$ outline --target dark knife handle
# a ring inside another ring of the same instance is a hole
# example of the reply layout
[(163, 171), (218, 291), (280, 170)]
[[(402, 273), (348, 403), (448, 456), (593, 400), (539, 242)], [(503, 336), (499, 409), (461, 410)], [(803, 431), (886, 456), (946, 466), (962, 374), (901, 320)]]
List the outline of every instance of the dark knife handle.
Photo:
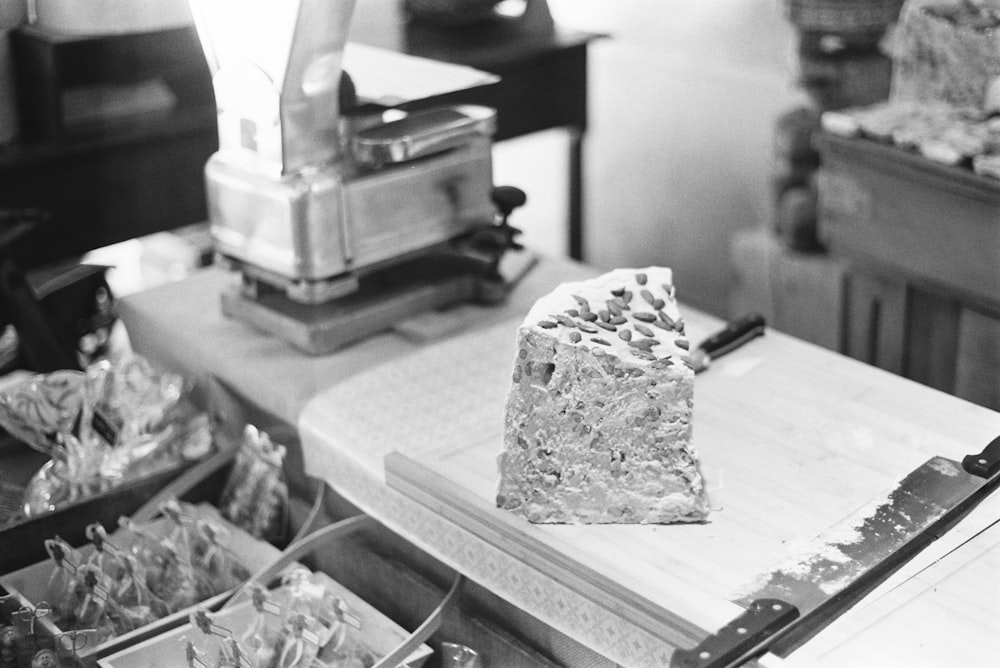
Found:
[(777, 632), (799, 617), (799, 611), (795, 606), (777, 599), (757, 599), (751, 603), (745, 612), (692, 649), (679, 649), (674, 652), (671, 658), (670, 668), (723, 668), (744, 657)]
[(709, 357), (715, 359), (733, 350), (748, 341), (756, 337), (764, 334), (766, 325), (764, 317), (760, 313), (753, 312), (742, 316), (728, 323), (726, 327), (703, 341), (698, 347)]
[(962, 465), (966, 472), (987, 479), (992, 478), (1000, 469), (1000, 436), (998, 436), (986, 446), (980, 454), (976, 455), (968, 455), (963, 458)]

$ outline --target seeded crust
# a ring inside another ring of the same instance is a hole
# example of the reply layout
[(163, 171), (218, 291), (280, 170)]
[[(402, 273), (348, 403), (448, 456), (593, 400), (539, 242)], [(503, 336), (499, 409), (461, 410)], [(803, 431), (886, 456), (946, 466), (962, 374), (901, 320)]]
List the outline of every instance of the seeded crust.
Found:
[(643, 269), (619, 269), (589, 281), (563, 284), (534, 305), (519, 328), (512, 380), (506, 399), (504, 447), (498, 458), (497, 506), (537, 523), (664, 523), (704, 521), (709, 511), (699, 464), (690, 443), (694, 382), (683, 318), (679, 312), (670, 268), (651, 267)]

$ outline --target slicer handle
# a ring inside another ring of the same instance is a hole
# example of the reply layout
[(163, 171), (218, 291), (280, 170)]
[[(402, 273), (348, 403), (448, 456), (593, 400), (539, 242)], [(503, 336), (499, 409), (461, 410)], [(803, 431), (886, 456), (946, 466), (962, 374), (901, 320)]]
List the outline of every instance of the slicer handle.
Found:
[(969, 473), (987, 479), (991, 478), (1000, 471), (1000, 436), (998, 436), (987, 445), (979, 455), (968, 455), (964, 457), (962, 462), (963, 468)]
[(492, 200), (499, 210), (504, 219), (505, 219), (517, 208), (525, 204), (527, 197), (524, 191), (514, 186), (497, 186), (493, 189), (492, 196)]
[(509, 217), (514, 210), (526, 203), (527, 196), (524, 191), (514, 186), (495, 186), (490, 197), (500, 213), (501, 221), (499, 227), (504, 237), (504, 247), (521, 251), (524, 247), (513, 239), (521, 234), (520, 230), (511, 226), (509, 222)]
[(750, 312), (727, 324), (725, 328), (702, 342), (698, 347), (712, 358), (716, 359), (758, 336), (765, 334), (766, 324), (764, 316), (756, 312)]
[(799, 617), (799, 611), (795, 606), (777, 599), (757, 599), (751, 603), (745, 612), (692, 649), (679, 649), (674, 652), (671, 658), (670, 668), (723, 668), (743, 658), (771, 636)]
[(475, 137), (491, 137), (496, 131), (495, 109), (477, 105), (458, 105), (449, 107), (440, 107), (411, 112), (401, 119), (369, 127), (359, 131), (352, 139), (353, 156), (362, 164), (370, 167), (379, 168), (387, 164), (396, 164), (431, 155), (468, 144)]

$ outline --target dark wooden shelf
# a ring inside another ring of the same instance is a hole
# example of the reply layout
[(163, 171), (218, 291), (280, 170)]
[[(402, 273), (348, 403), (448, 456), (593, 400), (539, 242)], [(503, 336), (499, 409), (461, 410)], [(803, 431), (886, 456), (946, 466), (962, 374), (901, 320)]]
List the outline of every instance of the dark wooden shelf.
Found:
[(79, 126), (71, 136), (58, 140), (35, 140), (17, 139), (8, 145), (0, 146), (0, 169), (26, 166), (42, 163), (49, 163), (73, 156), (85, 154), (95, 151), (105, 151), (139, 142), (152, 142), (190, 135), (206, 137), (216, 137), (216, 114), (214, 106), (196, 109), (185, 109), (141, 114)]
[[(28, 25), (11, 31), (11, 46), (18, 97), (20, 139), (0, 149), (0, 207), (37, 207), (51, 212), (51, 220), (15, 245), (15, 257), (25, 269), (75, 259), (95, 248), (205, 220), (204, 164), (218, 146), (215, 105), (210, 75), (193, 26), (141, 33), (90, 37), (55, 34)], [(102, 101), (105, 89), (131, 92), (124, 106), (84, 108), (67, 104), (73, 95), (85, 90), (86, 99)], [(148, 83), (152, 82), (163, 95), (159, 105), (150, 105)]]
[(213, 108), (210, 117), (199, 113), (177, 114), (155, 119), (132, 119), (76, 137), (52, 142), (12, 145), (0, 152), (0, 206), (39, 207), (52, 212), (50, 221), (15, 246), (15, 256), (23, 267), (30, 268), (78, 257), (92, 249), (206, 220), (207, 214), (203, 173), (205, 163), (219, 145)]

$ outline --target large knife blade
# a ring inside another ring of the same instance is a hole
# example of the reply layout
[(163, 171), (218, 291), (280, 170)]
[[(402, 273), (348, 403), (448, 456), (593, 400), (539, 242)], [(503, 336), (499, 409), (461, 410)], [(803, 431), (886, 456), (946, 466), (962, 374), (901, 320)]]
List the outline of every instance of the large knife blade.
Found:
[(978, 454), (965, 456), (961, 463), (935, 456), (907, 475), (900, 483), (812, 541), (808, 549), (755, 578), (735, 602), (747, 611), (691, 649), (676, 650), (671, 661), (671, 668), (719, 668), (738, 665), (767, 651), (783, 658), (856, 603), (881, 582), (944, 533), (1000, 484), (1000, 435)]

